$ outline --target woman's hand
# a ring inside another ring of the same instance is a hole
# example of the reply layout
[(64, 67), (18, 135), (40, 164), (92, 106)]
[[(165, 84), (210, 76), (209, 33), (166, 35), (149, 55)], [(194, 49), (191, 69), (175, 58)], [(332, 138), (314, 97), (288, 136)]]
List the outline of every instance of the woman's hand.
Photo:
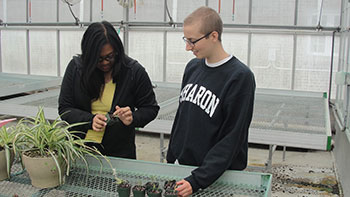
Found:
[(177, 182), (176, 185), (177, 186), (176, 191), (178, 191), (178, 195), (182, 197), (185, 197), (191, 195), (193, 191), (192, 192), (192, 187), (190, 183), (188, 181), (184, 180), (181, 180)]
[(93, 119), (92, 128), (95, 131), (103, 131), (103, 130), (106, 126), (107, 124), (106, 123), (107, 117), (106, 119), (105, 115), (101, 114), (96, 114)]
[(116, 111), (112, 114), (117, 116), (118, 116), (118, 117), (123, 123), (123, 124), (127, 126), (131, 124), (133, 121), (132, 111), (131, 111), (130, 107), (126, 106), (128, 107), (122, 107), (122, 108), (118, 106), (115, 107)]

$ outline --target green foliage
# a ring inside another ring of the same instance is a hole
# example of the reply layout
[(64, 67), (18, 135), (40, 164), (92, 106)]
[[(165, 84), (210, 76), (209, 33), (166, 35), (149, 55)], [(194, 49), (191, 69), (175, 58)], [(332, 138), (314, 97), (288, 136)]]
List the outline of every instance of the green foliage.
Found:
[(0, 129), (0, 150), (4, 148), (6, 161), (7, 167), (7, 176), (10, 177), (11, 157), (11, 149), (13, 146), (13, 141), (17, 133), (14, 127), (8, 127), (2, 126)]
[(14, 128), (15, 127), (8, 127), (2, 126), (0, 129), (0, 147), (3, 148), (10, 148), (12, 147), (12, 143), (14, 139), (17, 132), (16, 131)]
[[(87, 146), (86, 143), (92, 141), (82, 139), (76, 135), (79, 131), (70, 131), (70, 128), (88, 123), (83, 123), (69, 124), (65, 121), (61, 120), (58, 118), (51, 122), (45, 118), (44, 112), (43, 108), (40, 107), (36, 117), (22, 118), (16, 126), (17, 132), (14, 141), (14, 148), (16, 152), (19, 152), (28, 156), (43, 157), (51, 156), (55, 161), (61, 185), (63, 180), (61, 176), (62, 166), (66, 167), (66, 174), (69, 176), (71, 166), (79, 159), (84, 162), (88, 173), (88, 164), (85, 158), (86, 155), (92, 156), (100, 161), (102, 171), (102, 163), (98, 155), (104, 158), (108, 163), (112, 167), (108, 158), (102, 155), (97, 149)], [(63, 165), (59, 161), (57, 160), (63, 160)]]

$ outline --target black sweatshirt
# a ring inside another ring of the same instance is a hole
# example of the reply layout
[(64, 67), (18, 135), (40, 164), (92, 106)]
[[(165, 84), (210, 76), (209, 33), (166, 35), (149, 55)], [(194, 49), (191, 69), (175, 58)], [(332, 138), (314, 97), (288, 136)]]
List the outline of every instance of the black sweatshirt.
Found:
[[(129, 106), (132, 110), (133, 120), (132, 124), (128, 126), (124, 125), (121, 121), (111, 126), (107, 126), (101, 143), (104, 149), (103, 154), (110, 156), (115, 156), (129, 158), (136, 158), (135, 137), (135, 127), (143, 127), (151, 121), (157, 116), (159, 109), (152, 86), (150, 79), (144, 68), (135, 60), (126, 56), (126, 66), (122, 67), (119, 72), (111, 108), (111, 112), (114, 112), (116, 105), (123, 107)], [(69, 123), (86, 122), (91, 123), (73, 129), (86, 133), (88, 129), (92, 129), (92, 121), (94, 116), (91, 112), (91, 99), (81, 87), (81, 79), (82, 65), (80, 57), (74, 57), (69, 64), (65, 72), (59, 97), (59, 105), (58, 109), (62, 119)], [(79, 137), (85, 138), (84, 134)]]
[(194, 193), (200, 188), (206, 188), (222, 175), (226, 169), (241, 170), (245, 169), (247, 165), (248, 143), (248, 129), (251, 122), (253, 110), (255, 89), (255, 81), (254, 76), (250, 69), (236, 58), (232, 57), (229, 61), (217, 67), (208, 67), (205, 63), (205, 59), (193, 59), (187, 65), (184, 73), (179, 101), (179, 105), (172, 129), (167, 156), (167, 161), (172, 164), (176, 160), (183, 165), (200, 166), (192, 171), (191, 175), (185, 178), (191, 185)]

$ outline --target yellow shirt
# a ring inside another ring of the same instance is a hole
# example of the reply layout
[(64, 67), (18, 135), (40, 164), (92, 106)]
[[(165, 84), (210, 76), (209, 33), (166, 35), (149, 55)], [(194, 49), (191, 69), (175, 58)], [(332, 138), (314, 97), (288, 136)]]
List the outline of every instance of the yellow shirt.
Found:
[[(114, 84), (112, 79), (110, 82), (106, 83), (102, 94), (101, 98), (91, 103), (91, 106), (92, 114), (98, 114), (96, 113), (102, 114), (106, 114), (110, 111), (116, 87), (116, 84)], [(105, 129), (102, 130), (104, 131), (100, 131), (88, 130), (85, 139), (94, 141), (101, 144)]]

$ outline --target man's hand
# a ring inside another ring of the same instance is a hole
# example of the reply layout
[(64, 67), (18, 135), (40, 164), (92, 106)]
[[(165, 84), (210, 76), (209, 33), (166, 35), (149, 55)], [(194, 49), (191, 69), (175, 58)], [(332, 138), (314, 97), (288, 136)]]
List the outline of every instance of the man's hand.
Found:
[(123, 123), (123, 124), (127, 126), (131, 124), (133, 121), (132, 111), (131, 111), (130, 107), (127, 106), (127, 107), (120, 108), (119, 106), (116, 106), (116, 111), (112, 114), (117, 116), (118, 116), (118, 117)]
[(106, 127), (106, 123), (107, 117), (106, 119), (105, 115), (101, 114), (96, 114), (93, 119), (92, 128), (95, 131), (104, 131), (102, 130)]
[(192, 187), (190, 183), (189, 182), (185, 180), (181, 180), (176, 183), (177, 186), (176, 191), (178, 191), (178, 195), (182, 197), (185, 197), (191, 195), (193, 191), (192, 192)]

